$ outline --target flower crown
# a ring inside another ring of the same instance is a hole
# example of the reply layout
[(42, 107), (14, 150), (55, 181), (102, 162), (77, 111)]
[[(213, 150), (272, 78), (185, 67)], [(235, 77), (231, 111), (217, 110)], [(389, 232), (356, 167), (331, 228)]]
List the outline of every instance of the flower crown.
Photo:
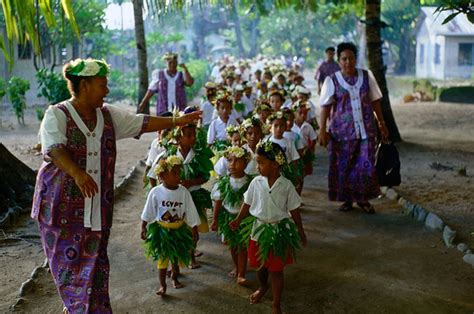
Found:
[(294, 103), (293, 103), (292, 107), (291, 107), (293, 111), (295, 111), (300, 108), (304, 108), (310, 110), (311, 110), (311, 108), (308, 103), (307, 101), (298, 100)]
[(222, 90), (218, 90), (214, 99), (213, 104), (215, 107), (218, 103), (223, 102), (230, 102), (228, 103), (232, 104), (232, 93), (231, 93), (225, 89), (220, 89)]
[(266, 110), (271, 111), (273, 110), (271, 106), (265, 101), (267, 100), (263, 100), (259, 102), (259, 103), (256, 107), (254, 111), (255, 113), (259, 113)]
[(269, 140), (263, 140), (265, 141), (260, 141), (257, 145), (257, 150), (262, 149), (263, 149), (265, 153), (265, 157), (269, 158), (268, 159), (276, 161), (280, 166), (286, 164), (286, 157), (284, 153), (281, 149), (276, 149), (275, 150), (274, 145), (278, 145)]
[(231, 135), (232, 133), (236, 133), (236, 132), (240, 134), (241, 130), (240, 126), (232, 125), (230, 125), (226, 127), (226, 131), (228, 135)]
[(241, 147), (237, 146), (231, 146), (224, 151), (224, 156), (227, 160), (228, 159), (231, 157), (240, 158), (244, 158), (248, 160), (250, 157), (250, 156), (249, 152)]
[(278, 111), (273, 113), (267, 118), (267, 123), (270, 122), (270, 123), (277, 119), (284, 119), (286, 122), (289, 118), (288, 114), (282, 111)]
[(261, 127), (261, 123), (259, 119), (255, 117), (251, 117), (246, 119), (242, 122), (241, 127), (243, 130), (244, 131), (251, 127)]
[(166, 53), (162, 56), (162, 60), (167, 60), (176, 59), (177, 61), (178, 57), (178, 54), (172, 52), (168, 52)]
[(105, 60), (92, 59), (90, 58), (86, 59), (82, 59), (78, 58), (70, 62), (70, 66), (66, 69), (66, 74), (75, 76), (94, 77), (92, 76), (106, 77), (109, 72), (109, 66)]
[(155, 169), (155, 174), (158, 176), (160, 173), (167, 172), (171, 171), (175, 166), (181, 166), (183, 163), (183, 159), (177, 155), (173, 155), (166, 158), (164, 158), (160, 159)]

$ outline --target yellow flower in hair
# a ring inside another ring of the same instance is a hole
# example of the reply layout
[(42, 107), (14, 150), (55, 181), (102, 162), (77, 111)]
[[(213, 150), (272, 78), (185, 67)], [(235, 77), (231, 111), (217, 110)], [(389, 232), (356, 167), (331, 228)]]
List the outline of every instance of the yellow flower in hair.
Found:
[(175, 166), (179, 166), (183, 164), (183, 159), (177, 155), (173, 155), (166, 158), (164, 158), (160, 159), (155, 169), (155, 173), (158, 177), (159, 173), (171, 171)]
[(246, 150), (241, 147), (237, 146), (233, 146), (228, 148), (224, 152), (224, 157), (228, 159), (228, 158), (233, 157), (237, 158), (241, 158), (243, 157), (247, 159), (250, 155), (249, 154)]
[(226, 127), (226, 131), (228, 135), (232, 135), (231, 134), (236, 132), (240, 133), (240, 127), (238, 126), (232, 125), (230, 125)]

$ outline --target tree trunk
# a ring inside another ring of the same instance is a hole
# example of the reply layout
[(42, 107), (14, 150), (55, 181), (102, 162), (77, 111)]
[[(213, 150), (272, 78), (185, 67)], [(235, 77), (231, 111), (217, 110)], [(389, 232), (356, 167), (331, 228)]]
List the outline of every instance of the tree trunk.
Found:
[(254, 19), (253, 18), (251, 22), (250, 39), (250, 48), (249, 57), (252, 58), (256, 56), (258, 52), (258, 37), (259, 33), (258, 28), (260, 17), (258, 12), (256, 12), (256, 15)]
[[(137, 105), (138, 105), (147, 92), (148, 84), (147, 52), (143, 16), (143, 0), (132, 0), (133, 4), (135, 27), (135, 35), (137, 51), (139, 84)], [(150, 112), (150, 107), (147, 103), (142, 113), (149, 114)], [(138, 106), (137, 109), (138, 112)]]
[(237, 44), (239, 52), (239, 57), (242, 57), (241, 58), (245, 56), (245, 53), (243, 45), (242, 34), (238, 12), (238, 2), (237, 0), (233, 0), (232, 5), (232, 20), (233, 20), (236, 37)]
[(383, 63), (382, 52), (381, 27), (381, 22), (380, 18), (381, 14), (381, 0), (366, 0), (365, 14), (366, 22), (366, 34), (369, 68), (373, 73), (382, 92), (383, 96), (381, 102), (382, 112), (388, 129), (390, 133), (390, 140), (397, 142), (402, 140), (391, 109), (385, 74), (386, 69)]
[(0, 143), (0, 178), (1, 176), (0, 185), (0, 217), (4, 215), (9, 209), (16, 206), (20, 206), (22, 207), (31, 205), (32, 198), (36, 176), (35, 172), (19, 160), (12, 154), (8, 150), (4, 145)]
[(203, 15), (203, 13), (198, 6), (194, 6), (192, 7), (193, 19), (193, 28), (196, 40), (195, 41), (195, 51), (198, 58), (204, 58), (205, 56), (205, 37), (206, 35), (204, 31), (205, 27), (205, 21)]

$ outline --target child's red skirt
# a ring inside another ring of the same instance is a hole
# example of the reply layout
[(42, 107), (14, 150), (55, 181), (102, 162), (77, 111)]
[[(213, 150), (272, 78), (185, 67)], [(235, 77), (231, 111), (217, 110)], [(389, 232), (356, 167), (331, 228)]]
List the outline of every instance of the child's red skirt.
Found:
[[(285, 262), (280, 256), (274, 257), (270, 251), (268, 259), (263, 266), (271, 272), (278, 272), (283, 271), (285, 266), (288, 265), (293, 264), (293, 258), (290, 253), (287, 256)], [(248, 248), (248, 258), (249, 266), (258, 268), (262, 265), (258, 259), (258, 254), (259, 246), (256, 241), (250, 240)]]

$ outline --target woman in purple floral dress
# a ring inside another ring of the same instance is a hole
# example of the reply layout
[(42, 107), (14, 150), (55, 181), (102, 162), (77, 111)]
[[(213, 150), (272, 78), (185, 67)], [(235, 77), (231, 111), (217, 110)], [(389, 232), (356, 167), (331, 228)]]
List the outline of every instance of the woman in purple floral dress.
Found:
[(167, 64), (167, 69), (163, 70), (155, 70), (152, 74), (152, 80), (144, 97), (139, 106), (139, 112), (143, 112), (144, 107), (155, 93), (157, 94), (157, 106), (156, 112), (157, 116), (166, 111), (172, 112), (176, 110), (183, 111), (187, 105), (185, 90), (185, 86), (193, 86), (194, 80), (184, 63), (180, 64), (179, 67), (183, 69), (183, 72), (178, 71), (178, 55), (174, 53), (166, 53), (163, 57)]
[[(343, 211), (353, 210), (353, 202), (357, 202), (358, 206), (368, 213), (375, 213), (374, 209), (369, 200), (378, 196), (380, 192), (375, 169), (376, 123), (377, 119), (381, 140), (388, 140), (388, 130), (385, 124), (380, 105), (382, 94), (371, 71), (356, 68), (357, 50), (353, 43), (340, 43), (337, 48), (337, 56), (341, 70), (327, 77), (323, 84), (321, 92), (321, 130), (319, 139), (321, 146), (328, 146), (330, 165), (328, 177), (329, 193), (329, 200), (344, 202), (339, 209)], [(328, 130), (327, 127), (328, 119), (330, 122)]]
[(116, 140), (123, 138), (140, 136), (143, 132), (154, 132), (161, 129), (189, 123), (200, 118), (200, 112), (177, 118), (167, 118), (136, 115), (117, 107), (102, 104), (108, 92), (107, 83), (108, 66), (104, 61), (89, 59), (77, 59), (65, 65), (63, 71), (72, 97), (68, 100), (48, 108), (40, 127), (40, 137), (44, 161), (38, 173), (33, 201), (31, 217), (38, 220), (42, 244), (48, 260), (55, 284), (65, 306), (64, 312), (75, 313), (111, 313), (108, 290), (109, 266), (107, 247), (113, 215), (114, 176), (116, 152)]

